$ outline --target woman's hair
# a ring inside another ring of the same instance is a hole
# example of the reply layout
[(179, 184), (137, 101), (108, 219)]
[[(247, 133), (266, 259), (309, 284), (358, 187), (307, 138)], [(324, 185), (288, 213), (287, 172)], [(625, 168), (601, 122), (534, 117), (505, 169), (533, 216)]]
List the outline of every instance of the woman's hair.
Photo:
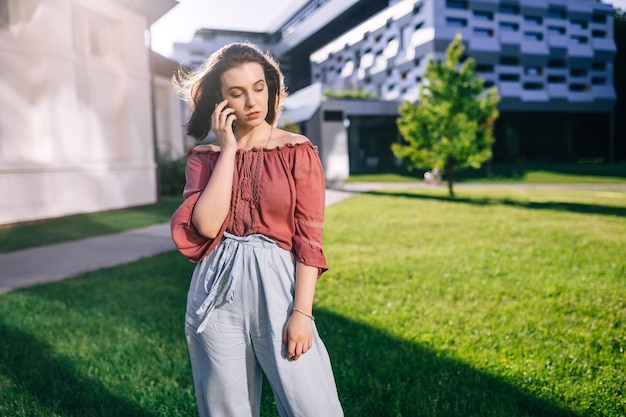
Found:
[(214, 109), (221, 91), (221, 75), (229, 69), (248, 63), (257, 63), (262, 66), (266, 79), (268, 91), (268, 113), (265, 119), (271, 126), (275, 123), (277, 116), (277, 111), (286, 97), (286, 92), (283, 75), (278, 64), (271, 55), (260, 50), (258, 46), (248, 42), (239, 42), (226, 45), (208, 57), (199, 69), (187, 71), (181, 68), (172, 79), (173, 85), (182, 98), (190, 103), (190, 115), (186, 125), (187, 134), (198, 140), (204, 139), (208, 134), (211, 128), (211, 115)]

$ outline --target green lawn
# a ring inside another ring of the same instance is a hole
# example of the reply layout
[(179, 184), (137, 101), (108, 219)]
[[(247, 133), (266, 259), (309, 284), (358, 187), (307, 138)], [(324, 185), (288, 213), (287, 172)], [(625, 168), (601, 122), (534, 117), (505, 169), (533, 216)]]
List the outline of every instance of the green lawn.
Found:
[(93, 236), (119, 232), (131, 229), (169, 221), (172, 214), (182, 199), (178, 197), (163, 197), (159, 204), (98, 213), (77, 215), (42, 221), (0, 227), (0, 253), (37, 246), (79, 239)]
[[(626, 257), (626, 191), (462, 188), (455, 199), (448, 198), (443, 189), (372, 192), (353, 197), (328, 209), (324, 246), (332, 269), (319, 281), (315, 304), (316, 322), (330, 352), (346, 416), (372, 417), (469, 416), (595, 416), (620, 417), (626, 414)], [(0, 416), (195, 416), (193, 391), (182, 327), (186, 291), (193, 265), (174, 252), (120, 267), (90, 273), (74, 279), (0, 295)], [(262, 416), (276, 416), (270, 390), (265, 387)]]

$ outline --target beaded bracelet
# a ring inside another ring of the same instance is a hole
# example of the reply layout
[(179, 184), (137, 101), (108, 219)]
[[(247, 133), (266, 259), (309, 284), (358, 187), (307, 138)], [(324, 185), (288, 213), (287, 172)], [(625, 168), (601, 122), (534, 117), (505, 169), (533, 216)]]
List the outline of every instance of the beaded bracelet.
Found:
[(294, 307), (293, 306), (292, 310), (297, 312), (308, 317), (313, 321), (315, 321), (315, 317), (312, 315), (306, 313)]

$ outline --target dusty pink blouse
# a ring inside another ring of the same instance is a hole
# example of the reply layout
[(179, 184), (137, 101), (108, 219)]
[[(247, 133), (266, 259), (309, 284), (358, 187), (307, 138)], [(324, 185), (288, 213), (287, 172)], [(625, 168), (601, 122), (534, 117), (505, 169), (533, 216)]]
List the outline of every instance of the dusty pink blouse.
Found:
[(199, 234), (191, 222), (191, 217), (196, 203), (209, 180), (219, 155), (218, 151), (190, 149), (187, 153), (186, 182), (183, 193), (184, 200), (171, 218), (171, 232), (173, 240), (180, 252), (193, 262), (199, 262), (214, 249), (225, 231), (240, 237), (258, 233), (272, 238), (281, 247), (292, 252), (297, 261), (318, 268), (318, 276), (328, 269), (322, 246), (322, 240), (325, 198), (325, 180), (317, 148), (308, 141), (298, 144), (288, 144), (282, 147), (269, 149), (237, 150), (231, 202), (229, 213), (216, 239), (209, 239)]

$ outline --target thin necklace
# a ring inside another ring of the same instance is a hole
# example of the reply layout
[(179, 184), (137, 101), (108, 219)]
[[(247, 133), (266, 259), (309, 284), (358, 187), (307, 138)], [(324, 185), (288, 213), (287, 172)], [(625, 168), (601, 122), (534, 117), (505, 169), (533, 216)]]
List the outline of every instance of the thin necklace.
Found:
[(264, 149), (267, 149), (267, 147), (269, 144), (271, 140), (273, 131), (273, 127), (270, 127), (270, 132), (268, 140), (264, 147)]

